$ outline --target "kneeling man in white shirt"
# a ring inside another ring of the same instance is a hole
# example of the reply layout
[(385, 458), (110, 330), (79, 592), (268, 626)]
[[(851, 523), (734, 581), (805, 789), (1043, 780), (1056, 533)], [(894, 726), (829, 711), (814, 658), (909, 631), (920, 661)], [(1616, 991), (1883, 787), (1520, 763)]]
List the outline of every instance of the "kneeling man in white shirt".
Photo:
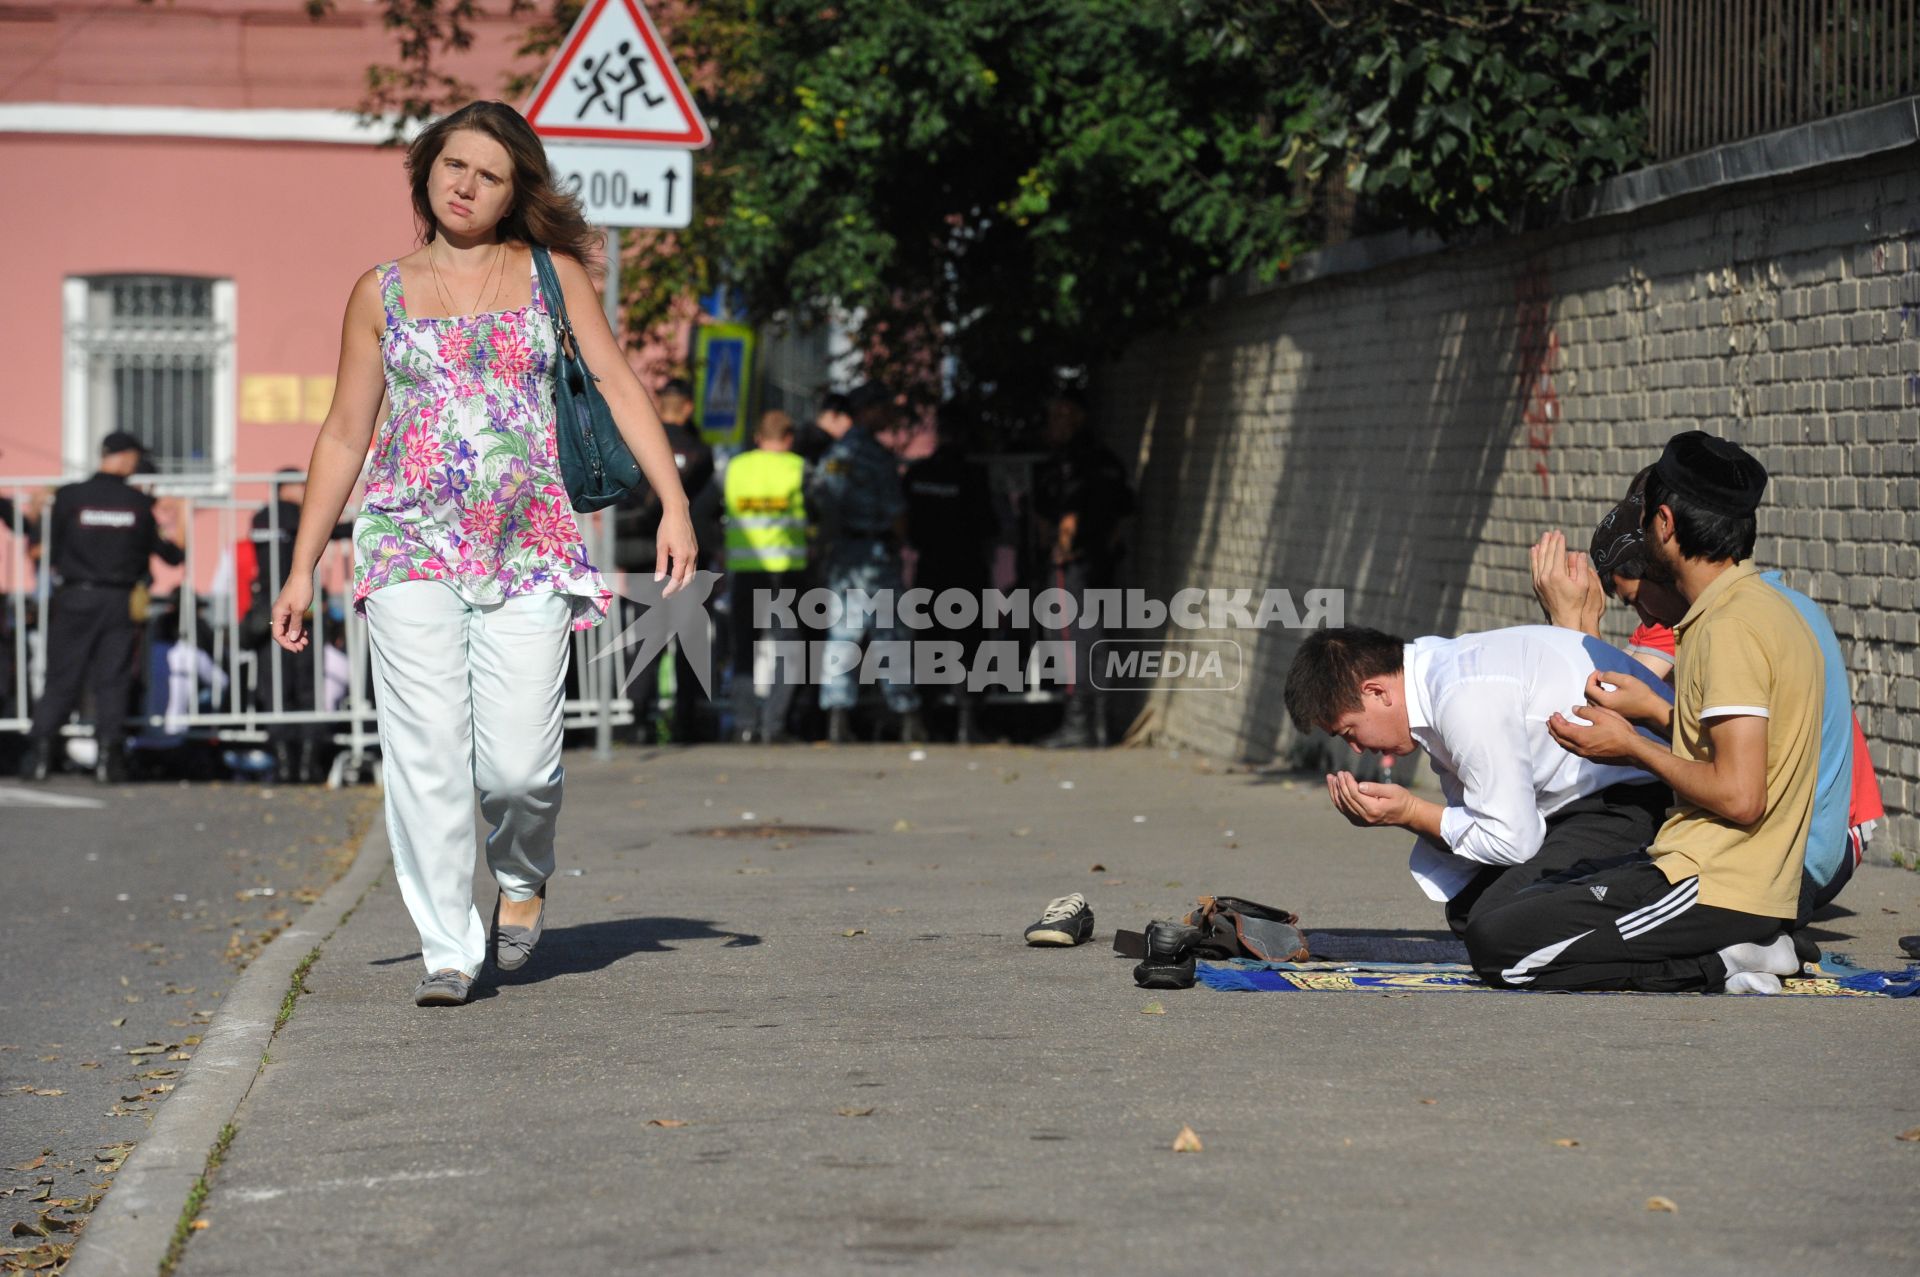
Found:
[(1425, 748), (1442, 791), (1445, 804), (1424, 800), (1399, 785), (1359, 781), (1348, 771), (1327, 775), (1328, 795), (1354, 825), (1399, 827), (1419, 835), (1409, 863), (1413, 876), (1428, 897), (1444, 903), (1451, 928), (1462, 935), (1473, 914), (1497, 907), (1529, 884), (1579, 863), (1637, 854), (1651, 842), (1672, 800), (1670, 788), (1642, 770), (1581, 759), (1562, 748), (1548, 733), (1548, 719), (1585, 704), (1588, 678), (1597, 670), (1636, 674), (1643, 669), (1628, 654), (1587, 635), (1559, 627), (1525, 626), (1460, 636), (1404, 639), (1357, 626), (1315, 632), (1304, 642), (1289, 672), (1284, 698), (1296, 728), (1321, 730), (1347, 741), (1355, 752), (1403, 756)]

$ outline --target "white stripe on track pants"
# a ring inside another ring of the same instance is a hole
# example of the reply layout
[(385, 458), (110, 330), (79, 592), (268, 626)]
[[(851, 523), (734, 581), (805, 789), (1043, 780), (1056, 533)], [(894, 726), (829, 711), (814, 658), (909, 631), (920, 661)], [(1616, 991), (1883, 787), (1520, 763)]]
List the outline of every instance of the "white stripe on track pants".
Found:
[(450, 968), (476, 975), (486, 957), (487, 931), (471, 891), (476, 855), (473, 804), (477, 788), (483, 818), (493, 827), (486, 844), (488, 866), (505, 897), (528, 900), (553, 873), (555, 828), (563, 791), (561, 752), (564, 692), (570, 649), (571, 603), (557, 591), (521, 596), (493, 605), (472, 605), (439, 581), (411, 581), (377, 589), (366, 598), (389, 834), (398, 886), (420, 935), (424, 965), (429, 972)]

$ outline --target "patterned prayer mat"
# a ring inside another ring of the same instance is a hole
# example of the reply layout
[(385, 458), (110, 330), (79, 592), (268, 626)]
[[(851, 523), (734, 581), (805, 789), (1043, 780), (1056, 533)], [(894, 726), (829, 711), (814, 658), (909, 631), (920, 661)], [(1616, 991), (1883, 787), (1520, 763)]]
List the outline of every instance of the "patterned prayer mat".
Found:
[[(1468, 991), (1514, 993), (1555, 992), (1547, 990), (1500, 990), (1481, 982), (1463, 962), (1317, 961), (1302, 963), (1266, 963), (1242, 959), (1227, 963), (1201, 962), (1196, 970), (1199, 983), (1221, 991), (1354, 991), (1396, 994), (1436, 991)], [(1842, 955), (1824, 953), (1818, 972), (1785, 979), (1781, 995), (1840, 997), (1907, 997), (1920, 995), (1920, 963), (1898, 972), (1860, 969)], [(1319, 936), (1309, 942), (1316, 959), (1323, 951)]]

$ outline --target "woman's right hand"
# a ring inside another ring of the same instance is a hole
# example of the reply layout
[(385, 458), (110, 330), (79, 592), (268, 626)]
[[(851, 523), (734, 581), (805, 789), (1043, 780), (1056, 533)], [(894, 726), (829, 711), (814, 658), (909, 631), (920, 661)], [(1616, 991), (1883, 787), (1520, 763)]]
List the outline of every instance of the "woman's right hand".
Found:
[(295, 572), (284, 585), (272, 607), (270, 635), (277, 644), (287, 651), (296, 654), (305, 650), (309, 642), (306, 623), (306, 617), (312, 605), (313, 589), (311, 579), (305, 574)]

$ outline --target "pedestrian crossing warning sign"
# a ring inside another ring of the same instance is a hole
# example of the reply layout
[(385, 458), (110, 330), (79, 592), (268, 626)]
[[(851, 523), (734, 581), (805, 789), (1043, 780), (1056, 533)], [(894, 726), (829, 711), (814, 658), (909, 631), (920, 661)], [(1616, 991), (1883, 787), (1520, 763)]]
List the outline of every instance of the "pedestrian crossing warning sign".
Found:
[(735, 324), (705, 324), (698, 329), (695, 341), (695, 399), (701, 433), (709, 444), (737, 445), (742, 439), (751, 387), (754, 334), (750, 326)]
[(645, 8), (636, 0), (590, 0), (537, 86), (525, 113), (535, 132), (545, 138), (622, 144), (701, 148), (710, 143), (710, 134)]

